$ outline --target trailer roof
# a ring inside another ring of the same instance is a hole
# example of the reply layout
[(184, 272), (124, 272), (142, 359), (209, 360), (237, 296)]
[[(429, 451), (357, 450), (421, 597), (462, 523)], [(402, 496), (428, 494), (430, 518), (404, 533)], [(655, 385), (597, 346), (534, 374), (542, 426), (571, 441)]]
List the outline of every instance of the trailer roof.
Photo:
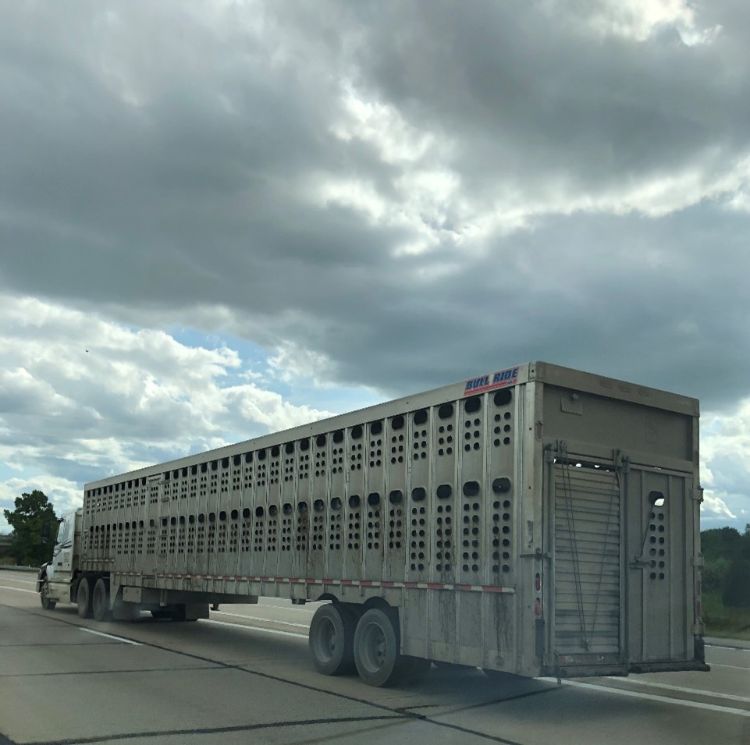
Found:
[(529, 364), (529, 380), (534, 380), (553, 385), (612, 398), (692, 416), (699, 416), (699, 403), (698, 399), (666, 391), (556, 365), (539, 361)]
[(272, 446), (351, 426), (366, 421), (379, 419), (399, 413), (421, 409), (445, 401), (454, 400), (501, 387), (535, 381), (693, 416), (697, 416), (699, 411), (697, 399), (544, 362), (538, 361), (499, 369), (449, 385), (385, 402), (285, 430), (280, 431), (127, 472), (109, 476), (84, 484), (84, 490), (117, 482), (150, 476), (156, 473), (232, 456), (240, 452)]

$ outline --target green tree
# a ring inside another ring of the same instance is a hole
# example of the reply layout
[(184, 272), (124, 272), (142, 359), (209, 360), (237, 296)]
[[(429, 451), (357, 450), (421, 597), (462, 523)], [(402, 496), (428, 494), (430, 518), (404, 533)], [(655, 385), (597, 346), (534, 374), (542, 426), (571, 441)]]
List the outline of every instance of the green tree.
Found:
[(39, 490), (34, 490), (30, 493), (23, 493), (21, 497), (15, 498), (15, 510), (4, 510), (5, 518), (13, 529), (11, 551), (18, 564), (37, 566), (51, 559), (58, 522), (53, 508), (45, 494)]
[(746, 559), (737, 559), (730, 565), (725, 581), (725, 585), (722, 597), (724, 603), (727, 607), (738, 608), (750, 608), (750, 560)]

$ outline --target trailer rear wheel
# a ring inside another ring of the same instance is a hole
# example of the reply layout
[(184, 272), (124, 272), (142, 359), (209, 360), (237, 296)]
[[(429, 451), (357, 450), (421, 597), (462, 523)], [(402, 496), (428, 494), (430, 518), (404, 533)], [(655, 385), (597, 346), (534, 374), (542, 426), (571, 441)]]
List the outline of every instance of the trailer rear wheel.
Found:
[(92, 596), (90, 584), (90, 580), (84, 577), (79, 580), (76, 595), (77, 611), (80, 618), (89, 618), (92, 614)]
[(107, 583), (103, 578), (99, 578), (94, 587), (92, 601), (92, 611), (94, 619), (98, 621), (103, 621), (108, 620), (110, 616), (109, 599), (109, 588)]
[(309, 634), (309, 646), (316, 669), (320, 672), (327, 675), (337, 675), (351, 671), (353, 667), (353, 644), (355, 625), (355, 616), (347, 609), (336, 602), (319, 607), (312, 619)]
[(391, 614), (380, 608), (371, 608), (362, 615), (357, 625), (354, 638), (354, 658), (356, 667), (361, 679), (370, 685), (381, 687), (394, 683), (398, 673), (399, 651), (399, 637), (397, 619)]
[(45, 579), (42, 584), (40, 591), (40, 599), (42, 608), (46, 610), (53, 610), (56, 606), (56, 600), (49, 598), (49, 582)]

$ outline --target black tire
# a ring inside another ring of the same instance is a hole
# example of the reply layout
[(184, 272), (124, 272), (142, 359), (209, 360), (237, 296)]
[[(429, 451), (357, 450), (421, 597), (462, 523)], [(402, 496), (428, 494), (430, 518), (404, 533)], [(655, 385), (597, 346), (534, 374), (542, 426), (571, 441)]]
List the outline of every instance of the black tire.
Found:
[(76, 595), (76, 599), (78, 616), (82, 618), (90, 618), (92, 615), (92, 595), (89, 578), (84, 577), (79, 580)]
[(92, 598), (92, 613), (95, 620), (100, 621), (108, 621), (111, 615), (109, 604), (109, 588), (108, 584), (103, 578), (99, 578), (94, 586)]
[(400, 644), (397, 618), (394, 613), (377, 608), (370, 608), (359, 618), (354, 637), (354, 660), (360, 678), (369, 685), (380, 687), (387, 686), (394, 683), (398, 676), (398, 668)]
[(54, 610), (56, 606), (56, 600), (50, 599), (49, 596), (49, 585), (46, 579), (42, 583), (40, 591), (40, 600), (42, 608), (46, 610)]
[(309, 634), (309, 647), (316, 669), (320, 672), (327, 675), (339, 675), (352, 672), (354, 668), (354, 660), (353, 647), (355, 627), (355, 615), (342, 605), (334, 603), (320, 606), (314, 615), (311, 624)]

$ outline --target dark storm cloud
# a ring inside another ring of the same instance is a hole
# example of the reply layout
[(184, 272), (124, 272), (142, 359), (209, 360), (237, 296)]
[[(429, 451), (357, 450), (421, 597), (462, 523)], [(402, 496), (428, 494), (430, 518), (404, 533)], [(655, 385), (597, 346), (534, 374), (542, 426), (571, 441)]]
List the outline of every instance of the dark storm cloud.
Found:
[[(34, 11), (31, 5), (9, 6), (0, 33), (0, 155), (0, 281), (11, 291), (45, 295), (158, 325), (161, 319), (197, 319), (196, 307), (227, 306), (246, 335), (270, 347), (285, 339), (330, 356), (336, 378), (400, 393), (445, 382), (502, 364), (541, 358), (699, 395), (717, 406), (748, 394), (745, 278), (748, 217), (723, 207), (721, 178), (738, 188), (746, 174), (732, 175), (749, 151), (747, 54), (732, 19), (740, 6), (713, 5), (704, 23), (725, 26), (711, 44), (686, 46), (672, 29), (640, 42), (615, 36), (604, 40), (575, 18), (562, 22), (542, 5), (482, 3), (315, 3), (228, 9), (165, 3), (87, 4)], [(454, 173), (464, 208), (434, 196), (438, 217), (417, 205), (409, 208), (429, 229), (445, 228), (429, 251), (418, 255), (396, 254), (420, 227), (412, 222), (368, 217), (355, 208), (315, 198), (327, 179), (369, 184), (393, 214), (410, 194), (397, 184), (413, 165), (382, 156), (372, 139), (334, 137), (332, 125), (348, 115), (341, 94), (348, 87), (398, 113), (413, 131), (433, 133), (437, 143), (419, 167)], [(523, 214), (516, 229), (490, 229), (473, 239), (465, 224), (513, 207)], [(650, 201), (648, 188), (657, 180), (697, 172), (700, 177)]]

